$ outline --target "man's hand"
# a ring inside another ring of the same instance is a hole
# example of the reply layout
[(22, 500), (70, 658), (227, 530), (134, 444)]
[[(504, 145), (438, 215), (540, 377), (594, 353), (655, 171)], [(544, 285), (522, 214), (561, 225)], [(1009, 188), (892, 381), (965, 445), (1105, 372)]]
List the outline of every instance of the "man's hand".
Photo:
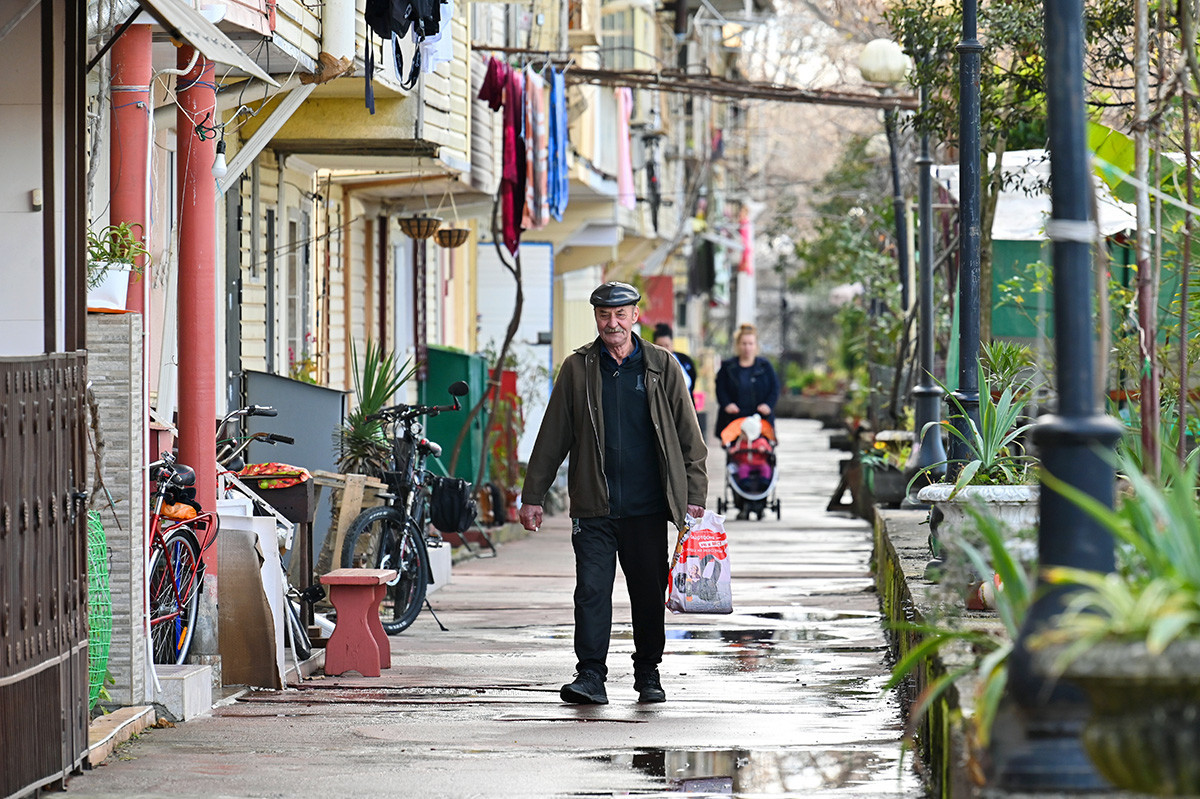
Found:
[(770, 415), (772, 411), (769, 405), (764, 403), (757, 406), (757, 410), (759, 414), (765, 417)]
[(543, 509), (542, 505), (523, 504), (519, 512), (519, 518), (524, 528), (529, 531), (537, 531), (542, 523)]
[(733, 415), (739, 413), (739, 407), (734, 403), (729, 403), (724, 407), (724, 411), (729, 414)]
[(687, 514), (693, 518), (698, 519), (702, 518), (704, 514), (704, 507), (699, 505), (687, 505)]

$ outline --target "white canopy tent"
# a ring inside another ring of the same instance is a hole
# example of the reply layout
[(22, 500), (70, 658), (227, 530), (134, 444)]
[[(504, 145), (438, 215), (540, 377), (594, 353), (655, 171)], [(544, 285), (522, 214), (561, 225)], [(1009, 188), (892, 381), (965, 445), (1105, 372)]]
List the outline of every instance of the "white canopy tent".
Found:
[[(1050, 178), (1050, 157), (1047, 150), (1036, 149), (1006, 152), (1003, 157), (1005, 185), (999, 197), (992, 229), (992, 239), (999, 241), (1045, 241), (1045, 223), (1051, 217)], [(1108, 236), (1137, 227), (1134, 205), (1117, 200), (1098, 175), (1093, 174), (1093, 181), (1097, 194), (1098, 222), (1101, 235)], [(956, 203), (959, 195), (959, 165), (952, 164), (932, 166), (934, 181), (947, 190)], [(989, 155), (989, 170), (995, 164), (995, 155)]]

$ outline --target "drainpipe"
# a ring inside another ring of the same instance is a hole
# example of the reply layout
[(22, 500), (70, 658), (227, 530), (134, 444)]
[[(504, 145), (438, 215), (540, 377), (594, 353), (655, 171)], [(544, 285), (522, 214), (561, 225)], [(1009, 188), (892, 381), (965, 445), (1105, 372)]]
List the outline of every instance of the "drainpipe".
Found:
[(324, 0), (322, 17), (322, 50), (337, 59), (344, 57), (354, 60), (355, 54), (355, 0)]
[[(150, 87), (152, 75), (152, 33), (149, 25), (138, 24), (130, 27), (115, 43), (112, 50), (112, 101), (110, 127), (110, 219), (115, 225), (126, 221), (137, 228), (140, 239), (148, 246), (150, 239), (147, 196), (150, 117), (151, 110)], [(145, 272), (142, 278), (131, 273), (126, 309), (146, 314), (145, 290), (151, 281), (150, 266), (143, 255), (138, 259)]]
[[(178, 306), (177, 311), (179, 374), (179, 460), (196, 471), (196, 499), (206, 511), (216, 508), (215, 418), (217, 403), (216, 344), (216, 255), (215, 182), (212, 173), (217, 137), (209, 132), (202, 141), (196, 127), (202, 124), (205, 130), (215, 125), (214, 63), (201, 55), (191, 68), (177, 78), (177, 165), (179, 245)], [(208, 574), (215, 577), (217, 569), (216, 547), (210, 547), (204, 555)], [(183, 46), (177, 54), (179, 67), (184, 68), (192, 61), (193, 47)]]

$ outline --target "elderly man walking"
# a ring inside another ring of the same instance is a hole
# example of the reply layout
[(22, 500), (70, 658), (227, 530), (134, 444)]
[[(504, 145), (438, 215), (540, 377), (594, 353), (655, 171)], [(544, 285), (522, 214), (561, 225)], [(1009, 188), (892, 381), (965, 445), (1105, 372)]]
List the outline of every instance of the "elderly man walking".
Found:
[(590, 294), (599, 336), (566, 358), (552, 392), (529, 462), (522, 495), (521, 522), (527, 530), (537, 530), (542, 520), (544, 498), (565, 458), (569, 455), (568, 488), (577, 579), (574, 598), (576, 678), (559, 691), (564, 702), (604, 705), (616, 562), (620, 562), (630, 596), (634, 644), (634, 687), (641, 703), (666, 701), (658, 669), (665, 646), (664, 601), (667, 584), (667, 522), (682, 528), (685, 514), (701, 517), (707, 492), (706, 449), (681, 368), (671, 353), (633, 334), (641, 294), (631, 285), (609, 281)]

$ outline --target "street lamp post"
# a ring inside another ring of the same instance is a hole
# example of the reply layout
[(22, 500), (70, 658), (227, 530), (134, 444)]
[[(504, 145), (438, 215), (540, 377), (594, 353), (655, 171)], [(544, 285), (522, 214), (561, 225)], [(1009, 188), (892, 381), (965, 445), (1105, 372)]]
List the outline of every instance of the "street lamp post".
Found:
[[(899, 282), (901, 289), (901, 303), (903, 312), (907, 313), (909, 306), (908, 276), (909, 270), (908, 235), (900, 175), (897, 139), (897, 115), (895, 107), (884, 108), (884, 121), (890, 161)], [(912, 64), (898, 43), (886, 39), (877, 39), (868, 43), (860, 54), (859, 65), (864, 80), (880, 87), (881, 91), (887, 92), (904, 81)]]
[[(918, 169), (919, 248), (918, 279), (918, 370), (917, 383), (913, 390), (914, 400), (915, 431), (920, 438), (915, 465), (933, 478), (944, 474), (946, 456), (939, 423), (941, 418), (940, 407), (943, 391), (933, 380), (934, 356), (934, 315), (932, 191), (930, 144), (928, 131), (922, 131), (920, 139), (920, 152), (916, 162)], [(920, 100), (922, 113), (928, 108), (928, 89), (921, 85)]]
[[(980, 91), (981, 57), (983, 48), (977, 37), (977, 20), (978, 0), (963, 0), (962, 40), (956, 49), (960, 56), (959, 75), (960, 218), (959, 311), (959, 374), (958, 389), (954, 394), (967, 417), (956, 419), (956, 427), (967, 437), (971, 431), (970, 422), (979, 427), (979, 404), (978, 365), (980, 345), (981, 197)], [(965, 443), (954, 436), (951, 441), (951, 459), (961, 462), (966, 461), (967, 453)]]
[[(1086, 140), (1083, 74), (1083, 10), (1081, 0), (1044, 0), (1046, 56), (1046, 80), (1051, 172), (1052, 217), (1045, 230), (1052, 243), (1058, 414), (1043, 418), (1033, 433), (1043, 468), (1051, 475), (1108, 506), (1113, 506), (1115, 475), (1110, 456), (1121, 431), (1117, 422), (1097, 412), (1093, 359), (1091, 249), (1097, 242), (1096, 221), (1090, 218), (1092, 185), (1089, 153)], [(1065, 606), (1063, 591), (1042, 584), (1010, 658), (1009, 696), (1021, 706), (1022, 734), (997, 735), (994, 750), (999, 787), (1023, 792), (1096, 790), (1106, 786), (1083, 753), (1079, 735), (1087, 710), (1087, 700), (1076, 687), (1060, 683), (1050, 691), (1045, 677), (1033, 670), (1028, 640)], [(1083, 509), (1043, 483), (1040, 493), (1039, 564), (1044, 568), (1060, 565), (1106, 573), (1115, 569), (1112, 536)]]
[[(941, 389), (933, 382), (934, 341), (933, 326), (933, 291), (932, 200), (931, 163), (928, 132), (922, 132), (918, 167), (919, 237), (918, 382), (914, 389), (915, 432), (920, 438), (914, 466), (928, 469), (931, 475), (944, 474), (945, 466), (938, 467), (946, 458), (941, 435), (936, 423), (940, 420)], [(892, 87), (903, 80), (911, 63), (898, 43), (880, 39), (868, 44), (859, 59), (860, 71), (868, 82)], [(899, 172), (895, 109), (886, 109), (885, 122), (891, 163), (897, 246), (904, 310), (909, 308), (908, 281), (908, 246), (906, 224)], [(921, 87), (922, 111), (927, 107), (927, 90)]]

